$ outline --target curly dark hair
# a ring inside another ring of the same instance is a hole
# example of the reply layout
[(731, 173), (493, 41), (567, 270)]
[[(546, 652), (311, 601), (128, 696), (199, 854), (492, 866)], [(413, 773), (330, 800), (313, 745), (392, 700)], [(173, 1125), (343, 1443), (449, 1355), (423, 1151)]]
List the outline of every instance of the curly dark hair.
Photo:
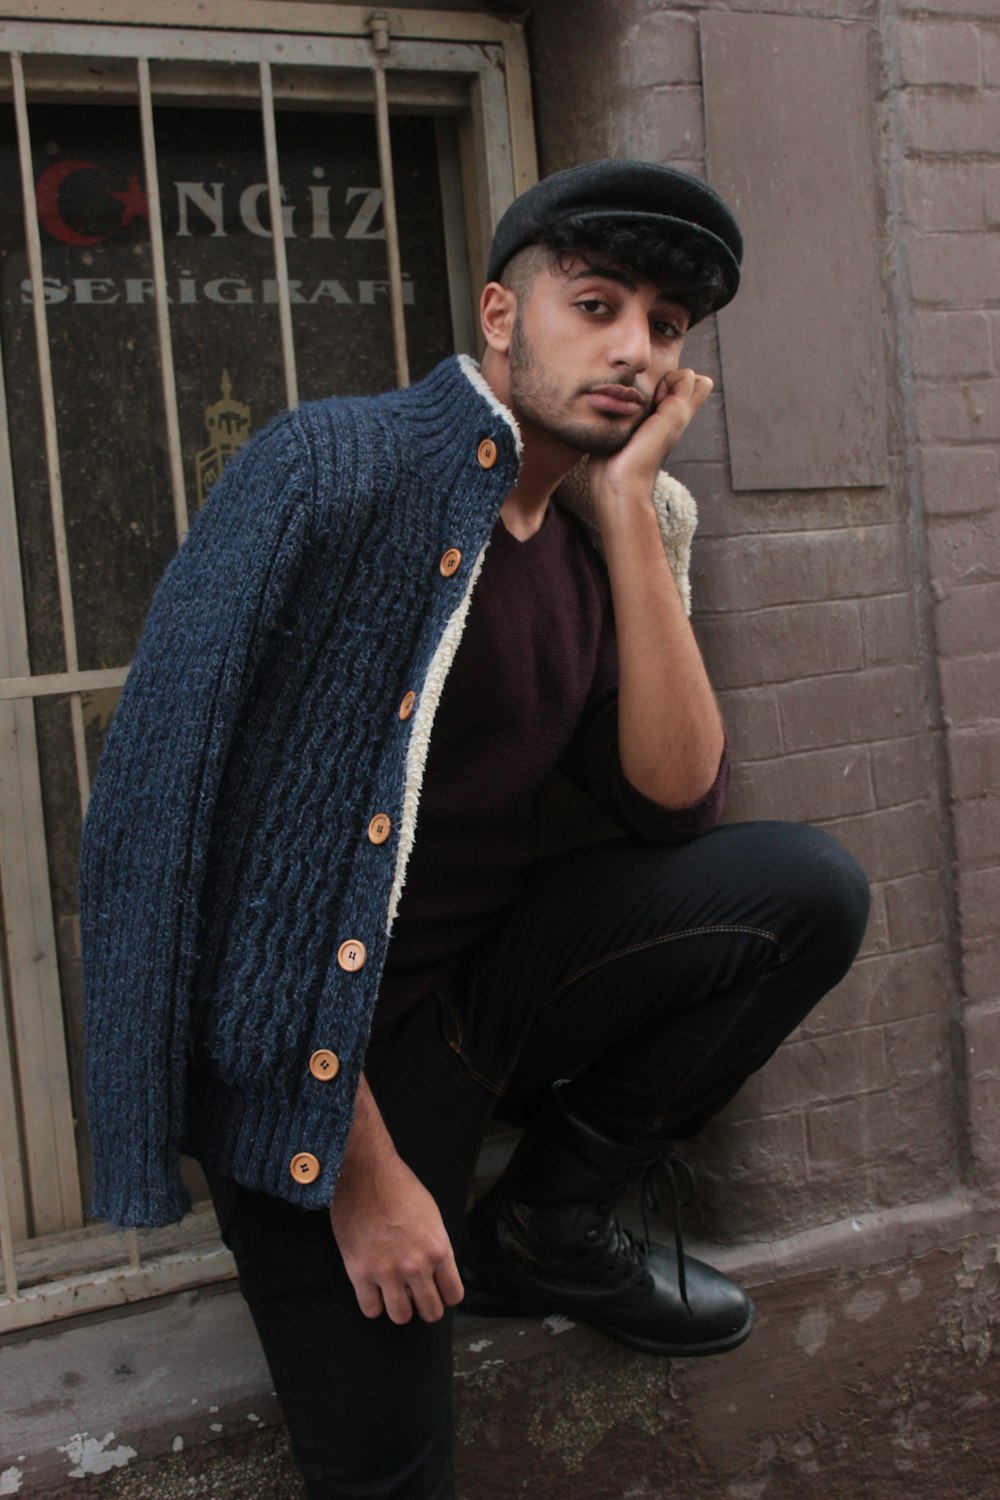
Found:
[(666, 237), (662, 228), (641, 219), (599, 219), (568, 217), (540, 228), (534, 243), (511, 258), (500, 278), (521, 297), (525, 296), (537, 270), (537, 248), (547, 253), (549, 264), (565, 268), (572, 259), (579, 257), (596, 269), (607, 267), (626, 272), (639, 280), (653, 282), (688, 311), (691, 325), (708, 315), (725, 293), (726, 283), (722, 268), (703, 236), (680, 229)]

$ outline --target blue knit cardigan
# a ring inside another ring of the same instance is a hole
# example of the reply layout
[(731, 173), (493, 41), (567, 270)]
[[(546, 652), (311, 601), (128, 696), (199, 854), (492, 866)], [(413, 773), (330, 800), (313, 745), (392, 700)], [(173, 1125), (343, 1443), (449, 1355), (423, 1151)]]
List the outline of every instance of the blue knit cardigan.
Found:
[[(280, 416), (229, 465), (158, 589), (105, 746), (83, 832), (80, 883), (88, 1111), (94, 1158), (94, 1214), (121, 1225), (156, 1226), (175, 1221), (191, 1206), (178, 1169), (184, 1151), (237, 1180), (310, 1209), (328, 1205), (342, 1158), (390, 931), (415, 830), (417, 803), (432, 721), (499, 507), (518, 476), (519, 439), (513, 417), (493, 396), (472, 360), (448, 359), (417, 386), (375, 398), (335, 398)], [(340, 1068), (314, 1076), (308, 1063), (316, 1052), (334, 1053)], [(376, 814), (389, 819), (389, 838), (375, 843), (368, 830)], [(292, 1161), (305, 1152), (313, 1177), (292, 1176)], [(456, 570), (441, 561), (452, 548), (462, 555)]]

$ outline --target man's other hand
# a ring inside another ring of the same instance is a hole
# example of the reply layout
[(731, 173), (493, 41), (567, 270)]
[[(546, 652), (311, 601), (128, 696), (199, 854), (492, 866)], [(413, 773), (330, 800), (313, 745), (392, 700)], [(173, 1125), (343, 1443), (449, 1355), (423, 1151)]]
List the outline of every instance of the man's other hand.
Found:
[(347, 1152), (331, 1206), (332, 1229), (364, 1316), (375, 1318), (385, 1312), (394, 1324), (407, 1324), (415, 1314), (425, 1322), (439, 1321), (446, 1308), (461, 1303), (464, 1292), (450, 1240), (435, 1200), (395, 1150), (366, 1082), (362, 1080)]

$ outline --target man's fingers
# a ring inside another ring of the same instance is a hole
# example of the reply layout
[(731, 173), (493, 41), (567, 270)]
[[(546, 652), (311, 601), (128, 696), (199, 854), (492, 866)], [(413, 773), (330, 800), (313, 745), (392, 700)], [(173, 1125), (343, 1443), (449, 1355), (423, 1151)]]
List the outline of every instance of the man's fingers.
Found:
[(379, 1317), (385, 1309), (382, 1293), (378, 1285), (365, 1281), (353, 1281), (354, 1288), (359, 1306), (364, 1316), (373, 1319)]
[(449, 1307), (456, 1306), (461, 1302), (464, 1296), (464, 1287), (452, 1253), (445, 1264), (436, 1271), (436, 1282), (439, 1293), (444, 1305)]
[(438, 1322), (444, 1314), (444, 1305), (437, 1286), (432, 1275), (428, 1273), (424, 1278), (411, 1280), (409, 1284), (409, 1293), (418, 1316), (425, 1322)]
[(668, 373), (664, 378), (666, 393), (687, 401), (696, 409), (701, 406), (713, 388), (713, 382), (710, 377), (698, 374), (690, 368), (682, 368)]

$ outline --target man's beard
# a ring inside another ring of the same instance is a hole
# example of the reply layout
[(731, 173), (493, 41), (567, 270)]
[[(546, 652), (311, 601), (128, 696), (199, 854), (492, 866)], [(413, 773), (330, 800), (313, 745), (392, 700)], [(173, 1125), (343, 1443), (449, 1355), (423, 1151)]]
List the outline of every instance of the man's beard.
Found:
[[(595, 415), (592, 421), (574, 421), (560, 413), (565, 401), (546, 382), (533, 347), (524, 336), (519, 314), (513, 325), (509, 354), (509, 375), (511, 402), (515, 415), (531, 422), (578, 452), (598, 457), (611, 457), (622, 449), (648, 413), (644, 407), (634, 420), (626, 422), (620, 417)], [(575, 394), (585, 394), (586, 386)]]

